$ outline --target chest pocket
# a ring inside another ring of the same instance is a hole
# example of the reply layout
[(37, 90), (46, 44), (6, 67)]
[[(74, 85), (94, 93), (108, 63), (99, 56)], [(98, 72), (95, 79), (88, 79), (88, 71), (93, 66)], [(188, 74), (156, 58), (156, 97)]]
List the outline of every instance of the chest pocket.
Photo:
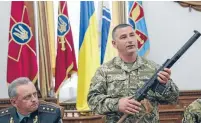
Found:
[(112, 75), (107, 77), (107, 86), (108, 86), (107, 90), (107, 94), (112, 96), (113, 97), (117, 97), (122, 96), (126, 93), (123, 93), (127, 90), (125, 90), (127, 83), (128, 80), (126, 76), (124, 75), (120, 75), (121, 74), (117, 75)]
[(155, 72), (154, 70), (145, 70), (143, 71), (139, 71), (139, 79), (140, 81), (145, 83), (152, 77)]

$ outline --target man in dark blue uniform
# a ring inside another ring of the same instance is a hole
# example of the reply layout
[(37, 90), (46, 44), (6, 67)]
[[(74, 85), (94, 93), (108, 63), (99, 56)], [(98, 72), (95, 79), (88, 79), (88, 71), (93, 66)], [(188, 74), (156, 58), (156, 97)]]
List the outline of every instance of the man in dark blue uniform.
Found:
[(0, 123), (62, 123), (61, 111), (60, 108), (54, 105), (44, 103), (40, 103), (38, 100), (37, 92), (35, 87), (33, 83), (27, 78), (23, 77), (20, 77), (12, 82), (9, 86), (8, 89), (8, 94), (10, 98), (11, 104), (14, 106), (6, 109), (0, 110)]

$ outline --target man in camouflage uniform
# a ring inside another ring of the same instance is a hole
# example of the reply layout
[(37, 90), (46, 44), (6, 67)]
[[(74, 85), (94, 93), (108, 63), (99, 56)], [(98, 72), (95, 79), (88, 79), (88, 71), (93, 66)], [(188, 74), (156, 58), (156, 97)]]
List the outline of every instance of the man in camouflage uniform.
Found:
[(196, 100), (189, 105), (185, 110), (184, 113), (184, 117), (182, 121), (184, 123), (201, 123), (201, 99), (198, 99)]
[(164, 71), (160, 71), (158, 75), (158, 79), (159, 83), (154, 89), (149, 91), (147, 97), (143, 101), (139, 102), (130, 97), (135, 96), (136, 91), (144, 85), (147, 80), (155, 73), (159, 66), (153, 62), (141, 57), (137, 55), (137, 42), (134, 30), (130, 25), (126, 24), (120, 24), (114, 28), (112, 33), (113, 39), (112, 43), (114, 47), (118, 50), (119, 56), (115, 57), (110, 61), (102, 65), (96, 72), (92, 80), (88, 96), (88, 102), (90, 109), (97, 113), (106, 115), (106, 123), (116, 123), (125, 112), (130, 115), (125, 119), (124, 123), (159, 123), (158, 104), (161, 103), (172, 103), (176, 102), (179, 94), (177, 86), (173, 82), (170, 78), (171, 70), (166, 68), (165, 67)]

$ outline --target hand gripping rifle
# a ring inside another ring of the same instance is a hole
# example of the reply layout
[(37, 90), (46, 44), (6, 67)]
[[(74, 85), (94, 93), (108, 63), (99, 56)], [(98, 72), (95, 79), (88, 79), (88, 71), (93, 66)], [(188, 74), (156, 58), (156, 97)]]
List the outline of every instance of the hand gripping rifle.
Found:
[[(143, 100), (146, 96), (148, 91), (151, 89), (153, 90), (158, 83), (159, 83), (157, 79), (159, 71), (163, 71), (165, 67), (166, 68), (171, 68), (174, 64), (188, 49), (201, 35), (200, 32), (199, 32), (195, 30), (194, 33), (195, 33), (183, 46), (171, 59), (167, 59), (165, 62), (156, 72), (148, 81), (149, 82), (146, 82), (142, 88), (138, 89), (135, 96), (134, 95), (135, 100), (139, 101)], [(121, 123), (127, 118), (128, 114), (124, 114), (117, 123)], [(161, 83), (160, 85), (162, 85)], [(164, 84), (163, 86), (165, 86)]]

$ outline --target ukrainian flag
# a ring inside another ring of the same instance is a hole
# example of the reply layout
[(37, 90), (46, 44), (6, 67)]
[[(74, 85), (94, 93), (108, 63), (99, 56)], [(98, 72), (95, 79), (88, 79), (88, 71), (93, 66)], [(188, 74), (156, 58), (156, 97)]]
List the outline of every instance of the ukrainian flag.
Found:
[(129, 10), (128, 15), (128, 21), (130, 25), (132, 25), (135, 30), (136, 36), (138, 43), (138, 54), (141, 56), (146, 56), (149, 52), (150, 48), (149, 37), (148, 39), (148, 34), (145, 21), (144, 13), (142, 5), (142, 1), (138, 1), (134, 2), (135, 1), (129, 1), (128, 4), (129, 9), (127, 10)]
[(79, 49), (78, 68), (78, 78), (77, 97), (76, 106), (77, 110), (83, 111), (84, 110), (89, 110), (89, 108), (87, 102), (87, 97), (91, 80), (97, 68), (99, 67), (100, 63), (100, 55), (98, 45), (98, 34), (97, 23), (95, 13), (94, 2), (92, 1), (81, 1), (80, 4), (81, 8), (80, 9), (80, 30)]

